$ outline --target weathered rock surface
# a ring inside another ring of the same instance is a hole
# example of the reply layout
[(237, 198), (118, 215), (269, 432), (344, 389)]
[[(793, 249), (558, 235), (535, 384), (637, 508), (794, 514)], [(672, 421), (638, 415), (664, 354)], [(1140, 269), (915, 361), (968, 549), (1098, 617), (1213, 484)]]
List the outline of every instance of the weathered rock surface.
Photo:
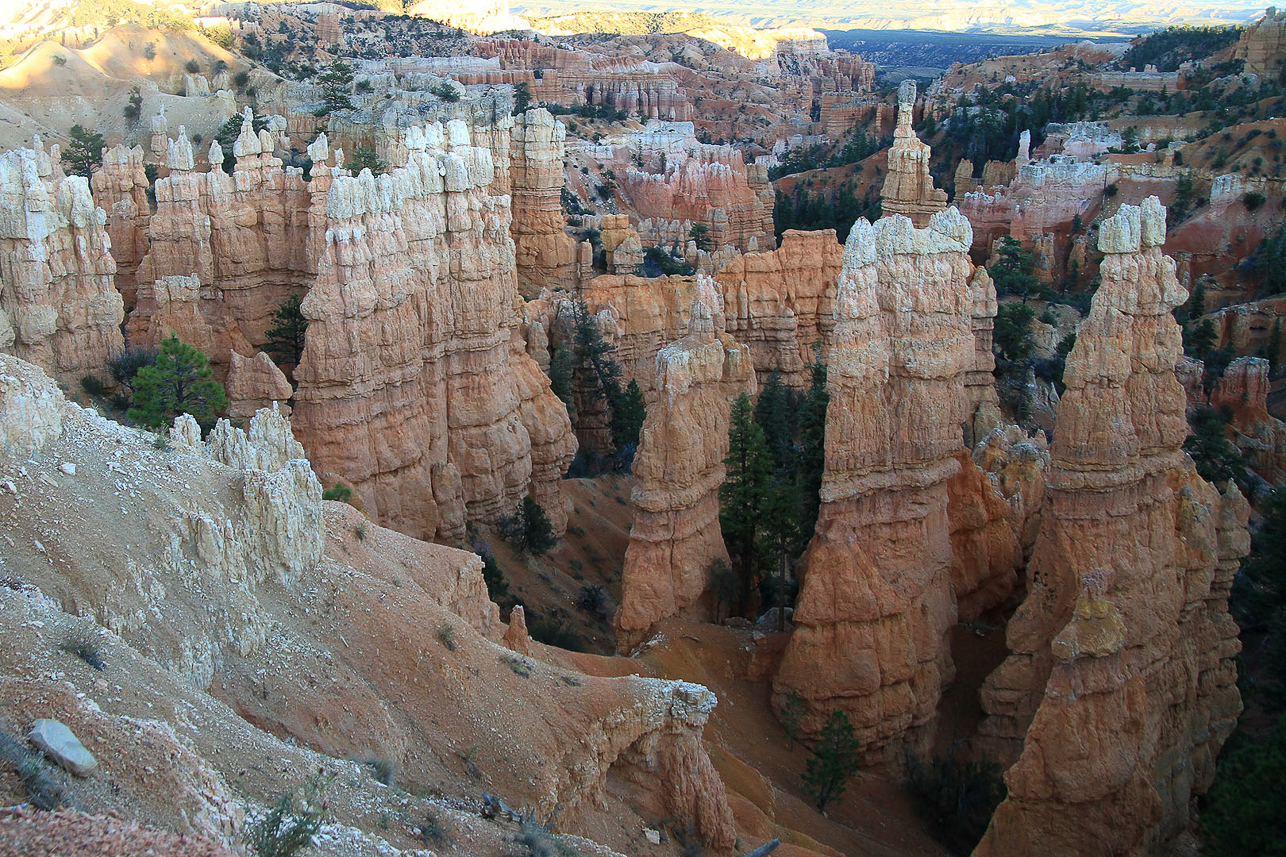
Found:
[(848, 236), (836, 302), (836, 323), (828, 364), (829, 405), (821, 510), (794, 619), (796, 628), (774, 680), (774, 701), (795, 690), (806, 704), (805, 729), (814, 733), (834, 707), (846, 710), (869, 759), (899, 760), (903, 746), (915, 746), (928, 737), (942, 686), (953, 672), (945, 635), (957, 617), (951, 582), (952, 553), (948, 482), (959, 470), (963, 422), (968, 418), (964, 381), (974, 361), (969, 224), (955, 209), (935, 214), (923, 230), (901, 216), (885, 217), (873, 225), (859, 219)]
[(228, 416), (235, 421), (249, 419), (257, 411), (280, 403), (288, 416), (289, 408), (283, 404), (293, 396), (292, 387), (284, 374), (264, 352), (259, 352), (252, 358), (247, 358), (234, 351), (230, 355), (230, 361), (225, 387), (229, 399)]
[(111, 241), (111, 254), (116, 264), (115, 285), (122, 295), (127, 312), (134, 306), (137, 269), (148, 249), (147, 223), (151, 212), (147, 194), (148, 184), (142, 147), (127, 148), (122, 145), (104, 151), (102, 167), (94, 173), (91, 181), (94, 203), (104, 209), (107, 215), (106, 229)]
[[(493, 790), (546, 818), (558, 809), (560, 830), (610, 830), (623, 844), (642, 824), (618, 794), (694, 828), (712, 848), (731, 848), (736, 835), (727, 797), (700, 738), (717, 700), (703, 686), (632, 676), (605, 679), (515, 655), (483, 636), (499, 637), (498, 609), (488, 600), (477, 555), (405, 537), (372, 524), (350, 505), (321, 502), (321, 489), (285, 419), (272, 410), (256, 413), (246, 433), (222, 422), (204, 443), (191, 420), (176, 421), (169, 449), (158, 449), (150, 436), (65, 402), (49, 378), (28, 363), (0, 354), (0, 412), (17, 414), (33, 400), (48, 401), (58, 415), (4, 424), (8, 448), (40, 452), (0, 457), (0, 481), (14, 483), (17, 491), (0, 490), (0, 522), (13, 542), (4, 563), (21, 587), (0, 587), (0, 721), (57, 718), (94, 748), (101, 777), (118, 786), (95, 796), (95, 808), (146, 816), (163, 829), (227, 841), (243, 826), (244, 795), (268, 801), (298, 785), (300, 770), (335, 775), (327, 797), (336, 822), (323, 851), (401, 855), (402, 849), (381, 844), (372, 809), (393, 808), (361, 764), (338, 760), (367, 757), (373, 748), (397, 767), (400, 783), (458, 782), (461, 790), (477, 790), (461, 773), (457, 756), (472, 745)], [(49, 674), (49, 653), (95, 620), (109, 628), (94, 638), (113, 677), (109, 695), (88, 667)], [(452, 821), (470, 853), (502, 855), (505, 843), (461, 812)], [(74, 479), (59, 474), (57, 463), (77, 462)], [(452, 628), (453, 649), (439, 642), (445, 627)], [(71, 526), (52, 530), (44, 522), (58, 518)], [(559, 664), (557, 650), (541, 650), (542, 657)], [(608, 854), (587, 842), (582, 853)], [(84, 618), (62, 612), (71, 603)]]
[(615, 617), (619, 650), (628, 652), (643, 639), (655, 621), (693, 609), (703, 613), (702, 597), (709, 584), (708, 567), (713, 560), (729, 558), (719, 526), (719, 488), (725, 476), (731, 401), (743, 392), (753, 394), (756, 382), (748, 348), (738, 343), (725, 331), (723, 301), (712, 281), (702, 276), (690, 311), (688, 335), (661, 349), (656, 359), (656, 402), (648, 411), (633, 469), (637, 482), (631, 497), (636, 510), (624, 561), (621, 602)]
[(929, 171), (930, 147), (919, 140), (912, 126), (916, 94), (914, 81), (904, 81), (898, 90), (898, 115), (893, 144), (888, 153), (888, 171), (881, 189), (882, 210), (885, 215), (901, 214), (907, 216), (918, 226), (925, 227), (930, 216), (946, 208), (947, 198), (945, 191), (935, 188)]
[(94, 205), (87, 179), (77, 176), (64, 176), (37, 140), (37, 150), (23, 149), (0, 154), (0, 350), (39, 365), (70, 386), (90, 374), (103, 378), (107, 357), (121, 349), (123, 342), (119, 327), (123, 315), (122, 298), (113, 285), (114, 266), (105, 213)]
[(519, 291), (525, 296), (533, 297), (544, 287), (571, 287), (575, 285), (575, 243), (564, 231), (564, 218), (560, 198), (563, 181), (563, 159), (565, 147), (565, 127), (543, 108), (533, 108), (516, 117), (511, 134), (510, 176), (512, 200), (512, 216), (510, 232), (514, 240)]
[[(576, 450), (566, 414), (518, 337), (516, 261), (508, 194), (496, 192), (497, 163), (491, 147), (499, 147), (506, 166), (511, 152), (507, 116), (475, 145), (463, 120), (399, 129), (397, 148), (405, 165), (381, 176), (352, 176), (335, 166), (324, 138), (311, 148), (317, 166), (311, 181), (271, 156), (271, 142), (251, 133), (248, 121), (235, 145), (236, 172), (192, 172), (186, 137), (171, 146), (170, 176), (157, 182), (158, 210), (150, 219), (151, 250), (140, 266), (137, 305), (129, 320), (133, 340), (147, 342), (171, 331), (206, 352), (236, 391), (237, 408), (247, 410), (285, 392), (267, 365), (252, 373), (232, 355), (254, 354), (264, 343), (276, 307), (289, 295), (305, 294), (302, 310), (309, 322), (304, 353), (295, 372), (295, 427), (315, 466), (352, 488), (380, 522), (414, 535), (459, 541), (467, 518), (490, 520), (509, 512), (525, 493), (538, 498), (559, 529), (566, 521), (557, 481)], [(546, 209), (559, 203), (549, 170), (559, 169), (557, 126), (547, 114), (530, 118), (516, 144), (521, 203), (531, 210), (533, 248), (562, 233)], [(532, 255), (534, 269), (563, 257)]]
[(780, 371), (786, 383), (801, 387), (807, 384), (807, 365), (824, 354), (833, 330), (836, 286), (842, 264), (843, 249), (832, 230), (809, 232), (789, 230), (782, 234), (781, 246), (774, 250), (737, 256), (717, 271), (714, 277), (722, 291), (729, 332), (749, 347), (756, 371), (765, 377), (774, 370)]
[(54, 762), (68, 771), (79, 777), (89, 776), (98, 766), (97, 760), (66, 725), (57, 720), (42, 718), (34, 722), (28, 735), (33, 744), (41, 750)]
[(1160, 847), (1189, 826), (1191, 798), (1207, 788), (1213, 777), (1213, 760), (1241, 710), (1232, 658), (1240, 646), (1226, 604), (1235, 559), (1249, 547), (1243, 527), (1249, 508), (1233, 485), (1224, 496), (1201, 480), (1180, 447), (1185, 436), (1184, 394), (1173, 370), (1182, 352), (1178, 326), (1170, 312), (1187, 298), (1160, 246), (1165, 237), (1165, 211), (1154, 196), (1140, 207), (1124, 206), (1100, 228), (1102, 284), (1069, 358), (1039, 532), (1028, 569), (1028, 596), (1006, 629), (1011, 656), (989, 677), (982, 690), (984, 742), (1003, 760), (1018, 758), (1005, 777), (1010, 791), (976, 853), (980, 855), (1079, 854), (1090, 840), (1105, 854), (1143, 853)]
[(1232, 440), (1241, 451), (1249, 467), (1270, 483), (1279, 483), (1286, 475), (1286, 424), (1269, 414), (1267, 408), (1267, 397), (1271, 387), (1269, 360), (1255, 357), (1241, 357), (1232, 361), (1211, 392), (1210, 406), (1218, 410), (1231, 412)]

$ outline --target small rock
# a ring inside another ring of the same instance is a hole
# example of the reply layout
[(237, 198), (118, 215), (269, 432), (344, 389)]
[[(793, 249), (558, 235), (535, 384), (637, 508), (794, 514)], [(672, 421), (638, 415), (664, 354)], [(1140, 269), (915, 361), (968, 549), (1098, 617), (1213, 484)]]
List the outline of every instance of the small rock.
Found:
[(85, 777), (94, 771), (98, 764), (95, 758), (83, 745), (67, 726), (59, 721), (50, 719), (38, 719), (33, 723), (29, 736), (30, 740), (46, 754), (50, 759), (76, 776)]
[(661, 841), (661, 836), (658, 830), (650, 828), (644, 828), (643, 832), (646, 839), (651, 845), (660, 845)]
[(76, 474), (76, 465), (70, 462), (64, 462), (59, 465), (59, 470), (66, 475), (73, 476)]

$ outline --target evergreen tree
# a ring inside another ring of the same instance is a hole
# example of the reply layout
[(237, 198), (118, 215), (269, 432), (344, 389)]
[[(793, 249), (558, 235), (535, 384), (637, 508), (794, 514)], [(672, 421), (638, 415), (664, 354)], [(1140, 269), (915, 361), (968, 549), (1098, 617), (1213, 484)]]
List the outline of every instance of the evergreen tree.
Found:
[(759, 525), (760, 535), (758, 545), (760, 556), (759, 565), (771, 583), (770, 589), (772, 605), (778, 608), (778, 628), (783, 631), (785, 626), (785, 611), (791, 600), (790, 570), (794, 560), (802, 551), (800, 525), (800, 488), (787, 472), (779, 471), (771, 480), (762, 506)]
[(729, 452), (724, 462), (728, 471), (719, 492), (721, 506), (720, 519), (722, 533), (741, 578), (742, 591), (741, 608), (746, 609), (756, 563), (756, 547), (763, 512), (771, 486), (772, 468), (762, 430), (754, 420), (749, 397), (743, 393), (733, 402), (729, 432)]
[(1011, 295), (1021, 297), (1024, 303), (1032, 296), (1039, 294), (1042, 290), (1035, 273), (1035, 261), (1033, 255), (1019, 241), (1005, 235), (998, 248), (998, 261), (988, 267), (999, 296)]
[(698, 250), (703, 251), (707, 251), (711, 250), (713, 245), (709, 235), (708, 227), (702, 223), (694, 223), (690, 229), (689, 238), (693, 240)]
[(1239, 450), (1227, 437), (1225, 420), (1211, 408), (1199, 408), (1190, 417), (1192, 432), (1184, 441), (1183, 448), (1192, 456), (1198, 472), (1202, 478), (1210, 482), (1222, 482), (1233, 480), (1244, 483), (1247, 478), (1244, 460)]
[(141, 368), (134, 379), (134, 406), (127, 411), (129, 418), (154, 429), (168, 424), (181, 413), (191, 414), (204, 428), (211, 426), (219, 412), (227, 408), (228, 399), (222, 385), (213, 378), (206, 356), (197, 349), (182, 342), (174, 334), (162, 342), (155, 363)]
[(1183, 345), (1185, 354), (1196, 359), (1205, 360), (1214, 348), (1218, 338), (1218, 334), (1211, 319), (1207, 318), (1189, 324), (1183, 327), (1182, 332)]
[(536, 556), (544, 553), (556, 545), (557, 539), (544, 509), (528, 495), (522, 502), (522, 516), (527, 550)]
[(61, 160), (68, 173), (89, 178), (102, 164), (102, 155), (105, 144), (103, 136), (76, 124), (71, 127), (69, 145), (61, 154)]
[(1243, 270), (1258, 276), (1260, 282), (1259, 297), (1266, 297), (1286, 292), (1286, 223), (1282, 223), (1275, 232), (1265, 236), (1253, 254), (1243, 264)]
[(1234, 735), (1220, 756), (1216, 779), (1206, 798), (1206, 808), (1201, 817), (1204, 852), (1212, 857), (1242, 857), (1246, 855), (1286, 855), (1286, 815), (1281, 811), (1286, 802), (1286, 718), (1282, 718), (1265, 741), (1252, 741), (1240, 733)]
[(308, 323), (301, 310), (302, 296), (292, 295), (282, 302), (274, 313), (275, 324), (265, 332), (267, 341), (265, 349), (268, 353), (293, 368), (298, 366), (305, 346), (305, 335)]
[(338, 56), (318, 77), (317, 81), (322, 91), (322, 107), (315, 114), (320, 117), (326, 116), (337, 110), (348, 110), (353, 108), (350, 95), (354, 77), (353, 67)]
[(773, 461), (774, 470), (779, 470), (794, 464), (794, 440), (799, 402), (794, 390), (785, 385), (778, 370), (773, 370), (761, 391), (755, 406), (755, 420), (763, 430), (768, 448)]
[(827, 367), (819, 358), (812, 365), (810, 383), (799, 409), (799, 462), (798, 466), (801, 510), (799, 527), (802, 539), (806, 541), (812, 536), (820, 509), (820, 491), (824, 469), (825, 451), (824, 447), (826, 416), (829, 400), (827, 388)]
[(513, 95), (514, 99), (513, 114), (516, 115), (523, 113), (528, 109), (532, 99), (527, 82), (520, 82), (515, 85)]
[(377, 176), (387, 172), (389, 168), (387, 163), (382, 160), (373, 150), (359, 147), (345, 164), (352, 176), (359, 176), (363, 169), (370, 169), (373, 175)]
[(1031, 326), (1034, 316), (1034, 310), (1025, 303), (1002, 303), (999, 308), (994, 324), (993, 339), (997, 353), (1005, 364), (1012, 365), (1025, 361), (1032, 351)]
[(836, 709), (829, 717), (820, 734), (814, 749), (816, 756), (808, 760), (802, 781), (812, 794), (819, 810), (823, 811), (827, 805), (840, 797), (846, 789), (847, 783), (856, 771), (858, 760), (858, 745), (849, 718), (842, 710)]
[(573, 374), (576, 363), (576, 356), (573, 348), (555, 348), (551, 358), (549, 374), (552, 392), (564, 402), (571, 422), (576, 424), (576, 413), (574, 400)]
[(612, 427), (613, 441), (619, 452), (631, 447), (637, 448), (646, 414), (646, 408), (644, 398), (636, 380), (631, 379), (623, 392), (619, 394), (612, 408)]

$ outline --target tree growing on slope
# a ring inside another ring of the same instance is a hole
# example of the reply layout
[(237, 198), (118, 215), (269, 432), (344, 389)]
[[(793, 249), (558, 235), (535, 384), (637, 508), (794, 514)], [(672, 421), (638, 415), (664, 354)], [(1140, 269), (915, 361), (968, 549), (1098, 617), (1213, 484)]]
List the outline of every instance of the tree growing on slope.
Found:
[(203, 428), (211, 427), (219, 413), (227, 408), (229, 401), (223, 386), (212, 377), (207, 358), (201, 351), (180, 341), (177, 336), (172, 335), (162, 342), (155, 363), (140, 369), (134, 379), (134, 406), (127, 411), (130, 418), (148, 427), (157, 428), (169, 424), (177, 416), (184, 413), (192, 415)]

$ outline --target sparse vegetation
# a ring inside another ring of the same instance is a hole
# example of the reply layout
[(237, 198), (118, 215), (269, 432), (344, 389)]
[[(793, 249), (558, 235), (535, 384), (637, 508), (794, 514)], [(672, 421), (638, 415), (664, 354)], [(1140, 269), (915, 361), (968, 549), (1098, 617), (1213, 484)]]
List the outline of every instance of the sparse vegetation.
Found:
[(566, 626), (562, 621), (548, 618), (542, 618), (532, 622), (528, 629), (529, 635), (532, 639), (545, 644), (570, 651), (581, 652), (585, 651), (585, 643), (579, 634)]
[(274, 326), (268, 329), (265, 334), (267, 341), (264, 350), (292, 369), (298, 366), (305, 346), (308, 321), (303, 315), (301, 309), (303, 297), (299, 295), (291, 295), (282, 302), (274, 312)]
[(431, 808), (427, 813), (425, 820), (420, 825), (418, 829), (418, 837), (423, 844), (434, 847), (443, 848), (450, 848), (455, 842), (454, 831), (449, 821)]
[(325, 117), (337, 110), (351, 110), (353, 106), (350, 95), (354, 76), (353, 67), (337, 56), (326, 69), (318, 75), (317, 82), (322, 91), (322, 107), (315, 112), (318, 117)]
[(437, 637), (440, 643), (449, 651), (455, 651), (458, 646), (455, 637), (454, 628), (450, 625), (445, 625), (438, 629)]
[(849, 780), (856, 773), (858, 761), (858, 746), (849, 718), (842, 710), (836, 709), (830, 715), (820, 733), (814, 748), (815, 756), (807, 761), (806, 770), (802, 777), (804, 785), (810, 792), (818, 809), (824, 811), (827, 805), (842, 796)]
[(79, 658), (96, 671), (103, 671), (107, 667), (102, 657), (100, 648), (92, 636), (84, 632), (77, 632), (68, 637), (61, 646), (62, 650)]
[(352, 175), (357, 176), (365, 169), (369, 169), (373, 175), (377, 176), (387, 172), (389, 168), (387, 163), (380, 158), (375, 151), (367, 148), (358, 148), (346, 164)]
[(970, 854), (984, 835), (994, 811), (1007, 794), (1000, 768), (992, 763), (957, 759), (953, 756), (935, 755), (927, 761), (912, 757), (908, 761), (910, 785), (916, 795), (921, 813), (930, 824), (936, 837), (958, 854)]
[(40, 810), (52, 811), (63, 804), (65, 787), (64, 780), (58, 771), (44, 761), (40, 754), (29, 750), (5, 732), (0, 731), (0, 758), (12, 764), (26, 791), (31, 804)]
[(523, 816), (521, 832), (514, 839), (515, 844), (524, 847), (526, 857), (576, 857), (580, 854), (579, 850), (543, 825), (528, 816)]
[(262, 815), (247, 827), (245, 837), (247, 845), (260, 857), (290, 857), (313, 844), (313, 838), (319, 832), (328, 812), (325, 791), (332, 778), (319, 775), (313, 777), (299, 789), (283, 795)]
[(533, 668), (531, 662), (520, 656), (515, 654), (505, 654), (500, 656), (501, 662), (508, 666), (516, 675), (525, 678), (529, 678), (532, 674)]
[(324, 490), (322, 495), (322, 499), (331, 501), (342, 502), (349, 502), (352, 496), (352, 489), (341, 483), (337, 482), (332, 486)]
[(499, 524), (500, 533), (511, 545), (515, 550), (540, 555), (552, 548), (558, 541), (543, 507), (527, 495), (522, 500), (513, 515), (502, 518)]

